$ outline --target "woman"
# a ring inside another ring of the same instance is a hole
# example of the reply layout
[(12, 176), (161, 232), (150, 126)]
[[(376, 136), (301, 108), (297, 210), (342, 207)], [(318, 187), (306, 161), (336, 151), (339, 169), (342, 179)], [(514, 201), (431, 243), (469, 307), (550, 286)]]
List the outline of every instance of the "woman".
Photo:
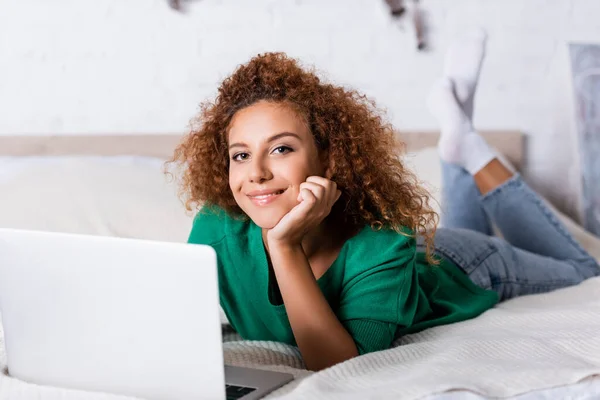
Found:
[[(195, 220), (188, 242), (213, 246), (218, 256), (221, 304), (231, 324), (245, 339), (272, 340), (297, 345), (307, 368), (317, 371), (361, 354), (388, 348), (396, 337), (430, 327), (474, 318), (501, 300), (576, 284), (600, 273), (597, 263), (581, 248), (518, 175), (508, 170), (471, 126), (472, 103), (485, 43), (484, 35), (472, 34), (455, 44), (447, 56), (445, 78), (433, 89), (430, 104), (441, 125), (440, 154), (443, 161), (445, 226), (436, 231), (437, 214), (429, 207), (429, 197), (396, 155), (393, 128), (383, 120), (369, 101), (357, 92), (322, 82), (315, 74), (299, 67), (296, 61), (276, 53), (256, 56), (222, 82), (216, 100), (203, 106), (197, 125), (177, 149), (173, 161), (184, 167), (183, 186), (188, 208), (204, 205)], [(491, 221), (498, 225), (506, 240), (491, 237)]]

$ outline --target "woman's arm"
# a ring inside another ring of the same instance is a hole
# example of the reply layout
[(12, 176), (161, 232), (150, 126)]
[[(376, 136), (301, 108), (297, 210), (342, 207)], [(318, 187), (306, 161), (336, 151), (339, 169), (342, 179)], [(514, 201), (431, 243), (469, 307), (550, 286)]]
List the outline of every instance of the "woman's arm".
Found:
[(293, 332), (306, 366), (310, 370), (318, 371), (357, 356), (358, 351), (353, 339), (335, 315), (321, 291), (314, 276), (301, 245), (281, 245), (279, 246), (270, 246), (269, 250), (272, 263)]
[(330, 308), (317, 283), (302, 246), (302, 241), (306, 233), (320, 224), (330, 212), (332, 206), (339, 198), (341, 194), (335, 183), (323, 177), (311, 176), (300, 187), (300, 192), (297, 199), (299, 203), (280, 220), (267, 234), (268, 250), (293, 333), (307, 368), (313, 370), (320, 370), (358, 355), (358, 351), (353, 339)]

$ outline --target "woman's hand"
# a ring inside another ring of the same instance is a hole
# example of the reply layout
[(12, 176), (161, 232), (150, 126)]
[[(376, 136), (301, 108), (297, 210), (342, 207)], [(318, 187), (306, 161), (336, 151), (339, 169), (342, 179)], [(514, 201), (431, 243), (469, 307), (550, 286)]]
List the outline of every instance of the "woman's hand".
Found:
[(306, 181), (300, 185), (300, 192), (297, 199), (300, 203), (291, 210), (278, 222), (276, 226), (269, 230), (267, 234), (267, 240), (269, 244), (290, 245), (288, 246), (300, 245), (304, 236), (311, 230), (319, 225), (330, 213), (333, 205), (340, 197), (341, 191), (337, 189), (336, 183), (326, 178), (315, 176), (309, 176)]

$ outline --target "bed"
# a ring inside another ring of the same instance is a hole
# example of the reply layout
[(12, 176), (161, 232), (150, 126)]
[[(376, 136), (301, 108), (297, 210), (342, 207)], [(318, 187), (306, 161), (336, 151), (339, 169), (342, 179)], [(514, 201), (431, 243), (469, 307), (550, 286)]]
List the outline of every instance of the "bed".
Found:
[[(435, 328), (399, 339), (392, 349), (359, 357), (318, 373), (305, 370), (296, 348), (276, 343), (243, 341), (229, 326), (223, 315), (224, 358), (228, 364), (290, 372), (298, 379), (268, 396), (272, 399), (356, 399), (379, 398), (444, 400), (510, 397), (515, 399), (600, 398), (600, 277), (576, 286), (551, 293), (520, 298), (503, 303), (473, 320)], [(165, 179), (162, 173), (163, 163), (180, 139), (178, 135), (74, 135), (70, 136), (0, 136), (0, 226), (185, 242), (194, 213), (186, 211), (176, 195), (176, 184)], [(43, 399), (125, 400), (131, 397), (40, 386), (14, 379), (8, 374), (0, 325), (0, 400)], [(440, 184), (439, 160), (435, 148), (437, 134), (433, 132), (406, 132), (402, 134), (407, 153), (403, 156), (438, 201)], [(488, 140), (518, 169), (523, 163), (523, 136), (518, 132), (484, 132)], [(559, 215), (568, 228), (593, 255), (600, 259), (600, 240), (586, 232), (563, 215)]]

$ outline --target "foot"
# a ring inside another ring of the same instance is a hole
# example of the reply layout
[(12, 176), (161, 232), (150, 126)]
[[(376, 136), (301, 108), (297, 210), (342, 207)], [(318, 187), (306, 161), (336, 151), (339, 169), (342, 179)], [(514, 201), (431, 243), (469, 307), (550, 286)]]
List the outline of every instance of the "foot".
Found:
[(473, 114), (473, 102), (483, 59), (484, 59), (487, 35), (483, 29), (474, 29), (458, 37), (449, 47), (446, 54), (444, 64), (444, 77), (448, 78), (454, 82), (454, 88), (456, 97), (460, 105), (468, 119), (472, 120)]
[(428, 105), (432, 114), (436, 117), (440, 126), (440, 138), (438, 144), (438, 150), (441, 159), (447, 162), (461, 166), (474, 175), (492, 160), (496, 158), (496, 154), (479, 134), (475, 132), (471, 122), (456, 99), (454, 82), (447, 78), (443, 78), (433, 86), (428, 99)]

